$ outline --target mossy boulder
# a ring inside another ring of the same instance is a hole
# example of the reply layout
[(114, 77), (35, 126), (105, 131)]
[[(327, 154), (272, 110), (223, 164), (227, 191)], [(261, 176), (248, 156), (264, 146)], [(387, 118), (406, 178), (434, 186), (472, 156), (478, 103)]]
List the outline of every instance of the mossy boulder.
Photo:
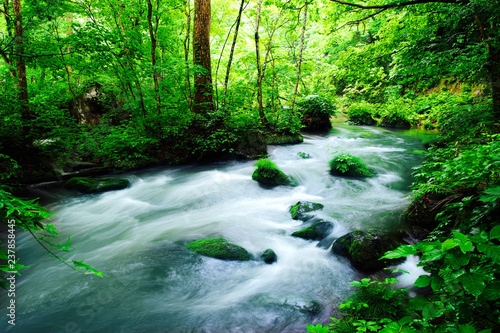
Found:
[(185, 247), (199, 254), (210, 257), (219, 259), (228, 260), (247, 261), (251, 259), (251, 257), (247, 250), (239, 246), (232, 244), (228, 242), (223, 238), (218, 238), (214, 239), (208, 239), (193, 241)]
[(388, 260), (390, 259), (379, 260), (384, 254), (386, 252), (397, 248), (400, 244), (387, 236), (372, 232), (368, 232), (356, 230), (337, 239), (332, 246), (332, 252), (345, 257), (348, 258), (352, 265), (359, 270), (365, 272), (371, 272), (379, 270), (385, 267), (399, 263), (402, 260)]
[(330, 234), (333, 229), (333, 224), (330, 222), (321, 221), (323, 222), (318, 222), (313, 225), (292, 233), (292, 236), (302, 238), (308, 240), (317, 240), (319, 241), (325, 238)]
[(267, 264), (271, 264), (277, 261), (277, 256), (275, 252), (271, 249), (266, 249), (261, 256), (262, 260)]
[(339, 154), (333, 158), (330, 162), (330, 173), (335, 176), (354, 177), (373, 177), (375, 173), (368, 168), (366, 164), (357, 157), (347, 154)]
[(293, 185), (290, 177), (283, 173), (273, 162), (268, 159), (259, 159), (255, 164), (257, 168), (252, 175), (252, 179), (267, 187), (272, 187), (282, 185)]
[(291, 214), (292, 219), (297, 220), (306, 221), (314, 217), (314, 214), (307, 214), (314, 211), (320, 210), (324, 208), (324, 205), (317, 203), (306, 201), (300, 201), (295, 204), (289, 208), (289, 210)]
[(69, 180), (64, 184), (64, 188), (71, 190), (75, 190), (85, 194), (98, 193), (115, 190), (118, 190), (126, 188), (131, 185), (129, 179), (113, 178), (96, 178), (74, 177)]

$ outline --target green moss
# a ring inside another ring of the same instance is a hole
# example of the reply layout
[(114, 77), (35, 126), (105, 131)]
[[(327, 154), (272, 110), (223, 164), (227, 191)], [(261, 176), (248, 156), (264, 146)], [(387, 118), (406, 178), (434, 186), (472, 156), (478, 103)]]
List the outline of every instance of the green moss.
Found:
[(304, 159), (310, 159), (311, 157), (310, 155), (304, 152), (301, 152), (297, 153), (297, 155)]
[(229, 243), (223, 238), (218, 238), (214, 239), (210, 239), (200, 240), (192, 242), (185, 247), (194, 251), (199, 254), (219, 259), (230, 260), (247, 261), (251, 259), (250, 254), (243, 248), (239, 246)]
[(268, 159), (259, 159), (255, 164), (257, 168), (252, 175), (252, 179), (258, 182), (263, 185), (271, 186), (286, 185), (292, 185), (292, 180), (277, 167), (275, 163), (274, 163)]
[(261, 256), (262, 259), (265, 263), (270, 264), (277, 261), (277, 256), (275, 252), (271, 249), (268, 249), (264, 251), (264, 252)]
[(65, 189), (74, 190), (88, 194), (95, 193), (99, 193), (108, 191), (124, 189), (130, 185), (130, 181), (128, 179), (112, 178), (96, 178), (74, 177), (67, 181), (64, 185)]
[(330, 161), (330, 173), (337, 176), (358, 177), (373, 177), (374, 175), (372, 171), (368, 168), (366, 164), (357, 157), (347, 154), (339, 154)]
[(313, 225), (292, 233), (292, 236), (301, 238), (309, 240), (321, 240), (328, 236), (331, 231), (333, 227), (332, 223), (328, 222), (318, 222)]
[(324, 207), (322, 204), (318, 203), (311, 202), (305, 201), (300, 201), (295, 204), (289, 208), (289, 210), (291, 214), (292, 219), (297, 220), (307, 220), (313, 216), (309, 214), (305, 214), (311, 212), (318, 210), (320, 210)]
[(265, 139), (266, 144), (271, 145), (276, 145), (295, 144), (302, 143), (303, 139), (302, 135), (298, 134), (274, 134), (276, 135), (272, 135)]

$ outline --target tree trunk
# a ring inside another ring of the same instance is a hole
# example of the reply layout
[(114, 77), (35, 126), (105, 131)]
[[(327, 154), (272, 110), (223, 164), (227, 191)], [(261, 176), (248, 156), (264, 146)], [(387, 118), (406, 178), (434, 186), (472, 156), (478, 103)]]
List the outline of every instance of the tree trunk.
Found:
[(23, 106), (29, 115), (28, 106), (28, 98), (29, 100), (26, 72), (26, 66), (23, 58), (24, 50), (23, 34), (24, 32), (22, 23), (21, 8), (21, 0), (13, 0), (13, 11), (15, 18), (15, 22), (14, 26), (15, 32), (15, 51), (17, 54), (16, 58), (16, 62), (18, 81), (18, 85), (19, 99), (23, 105)]
[(493, 112), (497, 121), (500, 121), (500, 49), (492, 46), (489, 51), (489, 62), (490, 80), (492, 87), (492, 92)]
[(303, 26), (301, 38), (300, 51), (298, 65), (296, 82), (294, 90), (294, 92), (291, 105), (291, 113), (293, 116), (294, 110), (294, 106), (298, 91), (298, 88), (300, 80), (301, 68), (302, 60), (304, 45), (304, 39), (306, 27), (307, 15), (307, 0), (305, 3), (304, 11)]
[(186, 34), (184, 41), (185, 62), (186, 64), (186, 76), (187, 92), (189, 107), (192, 112), (193, 106), (193, 101), (191, 89), (190, 71), (189, 62), (190, 41), (191, 25), (191, 13), (190, 0), (186, 0), (184, 6), (185, 4), (185, 13), (187, 21)]
[(194, 102), (193, 111), (196, 113), (205, 113), (213, 109), (213, 91), (211, 71), (210, 41), (211, 7), (210, 0), (195, 0), (194, 22), (193, 37), (193, 56), (194, 64), (202, 67), (206, 71), (195, 75), (194, 86)]
[(223, 107), (225, 105), (225, 101), (226, 97), (229, 78), (230, 70), (233, 58), (235, 48), (237, 40), (240, 23), (242, 14), (244, 8), (244, 4), (245, 0), (242, 0), (240, 6), (238, 16), (237, 18), (235, 31), (232, 44), (228, 62), (225, 79), (224, 82), (224, 87), (222, 103)]
[(256, 47), (257, 69), (257, 75), (258, 97), (257, 95), (258, 103), (259, 114), (262, 124), (267, 127), (268, 122), (263, 109), (262, 83), (262, 74), (260, 58), (259, 41), (259, 32), (258, 34), (260, 20), (261, 6), (261, 0), (259, 0), (258, 3), (257, 17), (256, 26), (255, 39)]
[(151, 52), (153, 72), (153, 76), (156, 104), (157, 104), (156, 109), (157, 114), (160, 114), (161, 110), (161, 101), (159, 91), (159, 81), (158, 79), (159, 75), (156, 68), (156, 56), (157, 40), (155, 30), (153, 27), (152, 18), (152, 13), (153, 9), (152, 5), (151, 0), (147, 0), (148, 10), (147, 18), (151, 42)]

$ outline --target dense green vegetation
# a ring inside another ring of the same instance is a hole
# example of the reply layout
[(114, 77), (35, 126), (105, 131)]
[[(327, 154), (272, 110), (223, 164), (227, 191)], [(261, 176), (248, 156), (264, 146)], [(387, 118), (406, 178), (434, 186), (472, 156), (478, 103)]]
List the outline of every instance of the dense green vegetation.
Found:
[[(219, 0), (105, 0), (62, 1), (4, 0), (0, 16), (0, 181), (0, 215), (5, 226), (14, 219), (14, 228), (31, 232), (52, 253), (70, 250), (69, 241), (59, 244), (57, 229), (46, 220), (50, 214), (37, 203), (11, 195), (19, 184), (59, 179), (62, 170), (73, 163), (87, 163), (102, 172), (129, 170), (158, 164), (174, 164), (240, 158), (260, 158), (266, 155), (266, 143), (300, 142), (300, 129), (324, 130), (324, 118), (341, 112), (352, 123), (400, 128), (421, 127), (439, 132), (437, 139), (424, 143), (430, 147), (424, 164), (414, 171), (413, 201), (402, 218), (413, 234), (426, 235), (418, 242), (387, 253), (386, 259), (420, 254), (422, 267), (430, 274), (419, 278), (415, 286), (431, 288), (425, 295), (409, 299), (407, 292), (389, 287), (395, 280), (353, 282), (358, 291), (340, 308), (343, 317), (327, 327), (310, 325), (311, 332), (493, 332), (499, 329), (499, 272), (500, 134), (500, 6), (496, 0), (375, 0), (347, 2), (337, 0), (228, 2)], [(66, 263), (99, 275), (103, 275), (82, 262), (56, 257)], [(277, 170), (271, 161), (260, 160), (257, 170)], [(349, 155), (340, 155), (346, 164), (337, 168), (342, 170), (357, 161)], [(322, 126), (310, 126), (313, 117), (323, 118)], [(23, 267), (19, 262), (13, 269), (1, 265), (3, 271), (16, 271)], [(1, 259), (8, 260), (8, 249), (4, 243)], [(283, 184), (289, 184), (289, 177), (277, 173)], [(205, 14), (196, 16), (195, 7)]]

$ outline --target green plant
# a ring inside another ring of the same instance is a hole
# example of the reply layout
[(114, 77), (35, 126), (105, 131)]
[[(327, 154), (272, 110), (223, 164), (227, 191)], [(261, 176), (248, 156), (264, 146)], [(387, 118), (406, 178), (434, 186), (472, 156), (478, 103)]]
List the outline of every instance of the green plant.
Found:
[(310, 95), (298, 101), (297, 103), (303, 115), (312, 116), (316, 117), (322, 115), (333, 116), (337, 113), (336, 106), (329, 100), (323, 97), (316, 95)]
[(374, 175), (367, 166), (360, 158), (344, 153), (339, 154), (332, 159), (329, 164), (330, 168), (330, 173), (333, 175), (345, 176), (354, 177), (373, 177)]
[(275, 163), (268, 159), (260, 159), (254, 164), (257, 168), (252, 175), (252, 179), (264, 185), (272, 186), (283, 185), (289, 185), (292, 183), (291, 179), (278, 168)]
[(377, 106), (364, 101), (359, 101), (361, 102), (356, 102), (349, 105), (346, 111), (349, 121), (354, 124), (361, 125), (372, 125), (376, 124), (376, 119), (375, 121), (374, 117), (377, 112)]

